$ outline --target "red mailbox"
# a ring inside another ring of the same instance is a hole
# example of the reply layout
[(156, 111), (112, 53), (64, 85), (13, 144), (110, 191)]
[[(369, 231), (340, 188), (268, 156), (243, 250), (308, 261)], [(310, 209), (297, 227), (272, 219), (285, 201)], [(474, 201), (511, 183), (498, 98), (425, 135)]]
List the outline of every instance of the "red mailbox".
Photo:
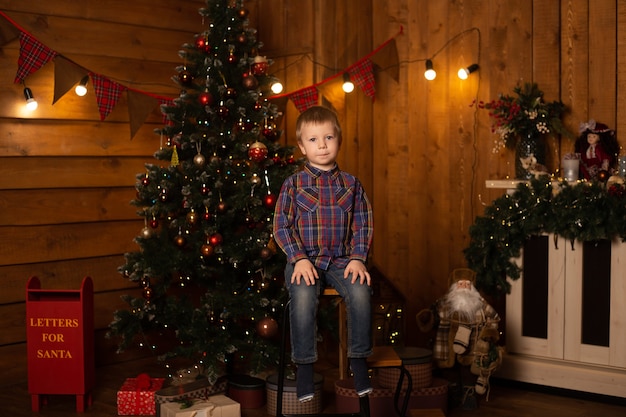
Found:
[(41, 402), (40, 395), (56, 394), (61, 395), (76, 395), (76, 412), (84, 412), (86, 403), (91, 406), (92, 401), (91, 392), (95, 381), (93, 284), (90, 277), (84, 277), (80, 290), (43, 290), (38, 277), (31, 277), (27, 282), (26, 311), (28, 372), (28, 386), (32, 404), (32, 411), (39, 411)]

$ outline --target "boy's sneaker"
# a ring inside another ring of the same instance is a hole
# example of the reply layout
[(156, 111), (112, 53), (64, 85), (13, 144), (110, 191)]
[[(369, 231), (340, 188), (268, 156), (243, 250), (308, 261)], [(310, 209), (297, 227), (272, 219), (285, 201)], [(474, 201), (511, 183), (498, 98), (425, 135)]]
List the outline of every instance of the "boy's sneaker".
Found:
[(350, 358), (350, 367), (353, 373), (354, 379), (354, 384), (356, 392), (359, 397), (363, 397), (369, 394), (373, 391), (369, 377), (367, 364), (365, 358)]
[(314, 396), (314, 385), (313, 364), (298, 364), (297, 368), (296, 385), (297, 395), (298, 401), (302, 403), (307, 402), (312, 400)]

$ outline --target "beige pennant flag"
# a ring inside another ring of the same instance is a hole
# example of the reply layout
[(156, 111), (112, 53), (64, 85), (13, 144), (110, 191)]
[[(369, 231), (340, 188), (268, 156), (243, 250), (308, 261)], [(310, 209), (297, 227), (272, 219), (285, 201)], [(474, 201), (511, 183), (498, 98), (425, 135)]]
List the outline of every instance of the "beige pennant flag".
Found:
[(339, 76), (325, 82), (318, 86), (320, 92), (324, 99), (328, 101), (337, 112), (338, 113), (342, 114), (344, 110), (345, 105), (346, 95), (342, 88), (343, 82), (343, 78)]
[(0, 46), (4, 46), (14, 40), (18, 39), (20, 31), (12, 24), (8, 21), (4, 19), (0, 19)]
[(54, 60), (55, 65), (54, 82), (54, 95), (52, 104), (54, 104), (64, 95), (85, 77), (88, 76), (89, 71), (87, 69), (83, 68), (60, 55), (57, 55)]
[(129, 89), (127, 92), (128, 107), (130, 127), (130, 139), (132, 139), (144, 123), (149, 114), (159, 105), (159, 100), (146, 94)]
[(399, 82), (399, 61), (397, 47), (395, 39), (393, 39), (379, 51), (370, 58), (373, 63), (381, 70), (387, 73), (397, 82)]

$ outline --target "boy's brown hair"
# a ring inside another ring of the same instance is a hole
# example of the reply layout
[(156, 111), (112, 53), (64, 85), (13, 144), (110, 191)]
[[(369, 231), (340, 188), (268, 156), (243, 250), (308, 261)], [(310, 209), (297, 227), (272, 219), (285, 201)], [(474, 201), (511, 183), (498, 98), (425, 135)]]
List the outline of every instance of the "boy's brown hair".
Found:
[(337, 116), (335, 112), (328, 108), (323, 106), (313, 106), (301, 113), (298, 118), (296, 124), (296, 138), (299, 143), (302, 139), (301, 135), (302, 131), (302, 126), (306, 124), (319, 124), (329, 122), (333, 125), (336, 137), (341, 145), (342, 133), (340, 124)]

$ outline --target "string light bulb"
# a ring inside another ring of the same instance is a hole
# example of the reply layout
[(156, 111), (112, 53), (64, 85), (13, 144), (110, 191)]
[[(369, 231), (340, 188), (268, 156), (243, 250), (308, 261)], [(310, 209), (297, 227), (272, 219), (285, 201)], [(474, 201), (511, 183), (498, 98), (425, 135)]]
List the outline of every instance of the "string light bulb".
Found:
[(345, 93), (350, 93), (355, 90), (353, 89), (355, 88), (353, 83), (351, 80), (348, 72), (343, 73), (343, 83), (342, 88)]
[(431, 59), (427, 59), (425, 65), (426, 65), (426, 69), (424, 73), (424, 77), (428, 80), (431, 81), (435, 79), (437, 74), (436, 75), (436, 71), (433, 68), (433, 64)]
[(283, 87), (282, 83), (278, 80), (277, 79), (273, 81), (270, 87), (271, 91), (275, 94), (279, 94), (283, 91)]
[(462, 80), (466, 80), (469, 76), (472, 73), (478, 70), (479, 69), (479, 65), (474, 63), (475, 64), (472, 64), (468, 67), (459, 69), (458, 74), (457, 72), (458, 77)]
[(27, 87), (25, 87), (23, 91), (26, 102), (26, 109), (29, 111), (33, 111), (37, 109), (38, 105), (38, 103), (34, 97), (34, 96), (31, 89)]
[(89, 75), (85, 75), (81, 80), (79, 84), (75, 87), (75, 94), (81, 97), (86, 95), (87, 91), (87, 90), (86, 86), (89, 80)]

